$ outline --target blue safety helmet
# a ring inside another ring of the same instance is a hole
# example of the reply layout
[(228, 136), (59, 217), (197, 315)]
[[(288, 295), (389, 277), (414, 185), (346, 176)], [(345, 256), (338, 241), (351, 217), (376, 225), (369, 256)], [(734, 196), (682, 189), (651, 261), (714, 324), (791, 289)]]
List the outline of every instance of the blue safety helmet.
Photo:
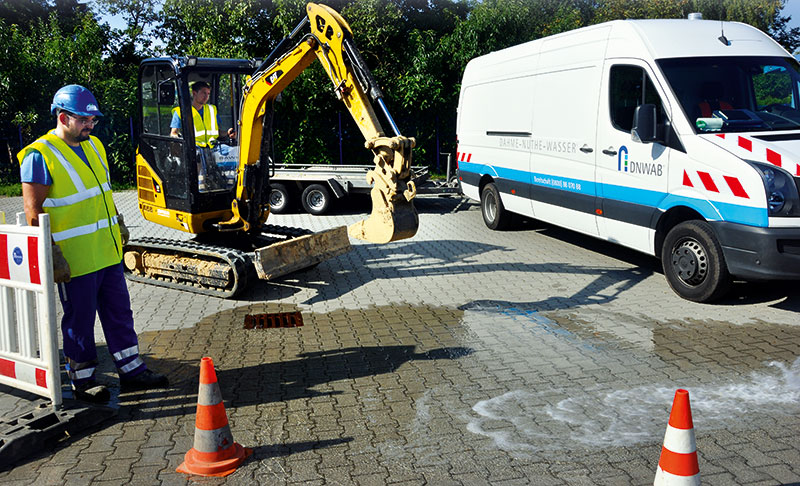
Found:
[(61, 88), (55, 93), (51, 107), (51, 114), (55, 115), (58, 110), (64, 110), (79, 116), (93, 116), (102, 117), (103, 115), (99, 110), (97, 100), (89, 90), (82, 86), (74, 84), (72, 85), (67, 85)]

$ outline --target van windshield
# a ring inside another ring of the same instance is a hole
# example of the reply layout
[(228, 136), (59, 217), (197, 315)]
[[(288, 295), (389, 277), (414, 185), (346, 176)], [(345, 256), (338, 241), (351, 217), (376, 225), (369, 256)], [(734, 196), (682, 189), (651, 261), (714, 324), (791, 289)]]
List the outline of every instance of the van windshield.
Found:
[(669, 58), (657, 61), (690, 121), (694, 124), (698, 132), (722, 132), (800, 130), (800, 66), (796, 60), (788, 57), (742, 57)]

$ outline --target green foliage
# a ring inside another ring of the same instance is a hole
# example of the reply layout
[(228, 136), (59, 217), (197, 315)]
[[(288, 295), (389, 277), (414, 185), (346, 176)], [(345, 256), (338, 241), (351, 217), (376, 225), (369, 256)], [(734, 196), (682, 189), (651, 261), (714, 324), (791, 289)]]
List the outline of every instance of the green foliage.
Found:
[[(18, 165), (13, 155), (23, 146), (54, 126), (49, 107), (54, 91), (66, 84), (79, 82), (94, 92), (106, 117), (94, 131), (106, 145), (115, 183), (133, 184), (133, 146), (131, 127), (137, 123), (136, 77), (140, 60), (165, 52), (210, 57), (263, 58), (305, 15), (306, 0), (96, 0), (88, 5), (74, 0), (16, 0), (0, 3), (0, 181), (18, 182)], [(350, 22), (357, 45), (385, 95), (385, 101), (404, 135), (417, 137), (414, 163), (434, 165), (439, 151), (455, 151), (455, 119), (461, 76), (467, 63), (474, 57), (542, 37), (609, 20), (629, 18), (684, 18), (691, 12), (702, 12), (705, 18), (747, 22), (770, 34), (790, 51), (800, 46), (800, 29), (790, 29), (781, 13), (786, 0), (392, 0), (331, 0), (325, 1)], [(312, 65), (284, 92), (275, 109), (275, 149), (277, 161), (289, 163), (339, 163), (339, 131), (344, 163), (370, 163), (370, 153), (364, 149), (359, 129), (333, 94), (330, 80), (319, 66)], [(765, 100), (783, 101), (786, 92), (776, 77), (756, 79)], [(121, 16), (127, 26), (118, 30), (101, 23), (90, 8)]]

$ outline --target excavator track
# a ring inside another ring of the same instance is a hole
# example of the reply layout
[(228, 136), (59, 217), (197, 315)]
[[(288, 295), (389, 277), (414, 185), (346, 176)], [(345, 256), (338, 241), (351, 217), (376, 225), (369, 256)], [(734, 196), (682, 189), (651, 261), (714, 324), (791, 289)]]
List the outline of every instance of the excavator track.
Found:
[(126, 277), (130, 280), (158, 286), (225, 298), (233, 297), (247, 286), (251, 263), (246, 253), (239, 250), (189, 241), (172, 240), (148, 237), (129, 241), (125, 247), (124, 256), (126, 270)]
[(254, 252), (257, 246), (266, 246), (310, 234), (311, 232), (303, 229), (270, 225), (264, 225), (260, 234), (250, 239), (246, 244), (237, 238), (228, 241), (218, 238), (205, 242), (194, 240), (176, 240), (148, 237), (132, 240), (126, 244), (124, 251), (124, 261), (126, 270), (126, 277), (130, 280), (168, 288), (224, 298), (232, 298), (247, 287), (248, 280), (255, 277), (253, 268)]

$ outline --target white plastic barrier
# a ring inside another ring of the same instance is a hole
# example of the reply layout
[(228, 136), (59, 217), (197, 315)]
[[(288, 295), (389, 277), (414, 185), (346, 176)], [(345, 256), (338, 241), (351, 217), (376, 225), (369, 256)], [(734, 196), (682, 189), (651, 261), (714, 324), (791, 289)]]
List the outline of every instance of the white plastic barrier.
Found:
[[(26, 226), (24, 213), (18, 213), (16, 225), (0, 224), (0, 383), (50, 398), (55, 408), (59, 408), (62, 402), (55, 305), (55, 292), (52, 267), (52, 247), (49, 216), (45, 214), (39, 215), (39, 227)], [(5, 215), (0, 211), (0, 222), (5, 223)]]

